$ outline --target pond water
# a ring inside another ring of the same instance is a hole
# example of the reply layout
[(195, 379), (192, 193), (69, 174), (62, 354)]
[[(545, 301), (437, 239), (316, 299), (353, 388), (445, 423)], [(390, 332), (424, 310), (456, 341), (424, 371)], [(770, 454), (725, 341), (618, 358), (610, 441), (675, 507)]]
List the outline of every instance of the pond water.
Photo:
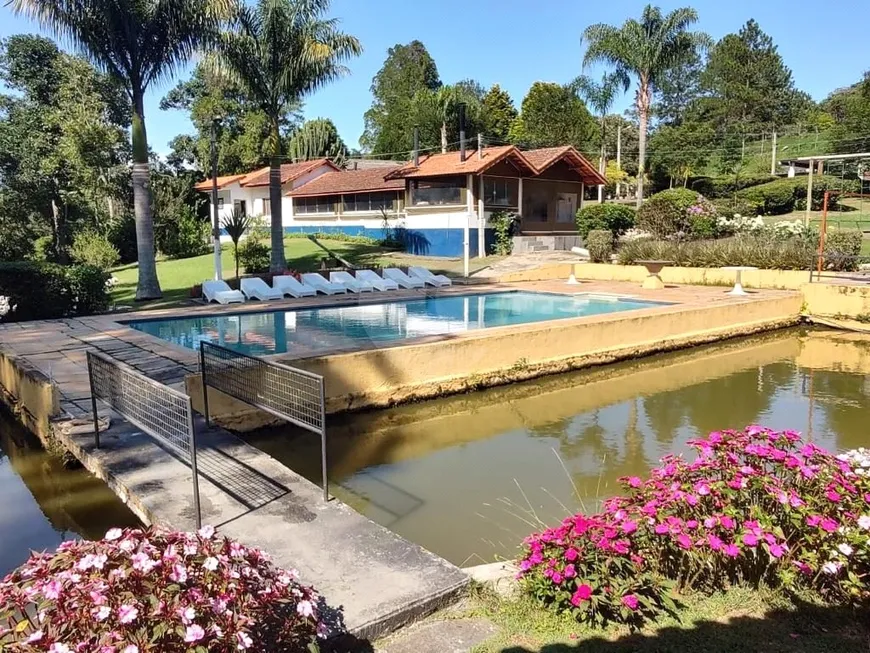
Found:
[[(515, 555), (519, 543), (528, 533), (579, 509), (596, 510), (598, 501), (619, 491), (618, 477), (644, 474), (663, 454), (686, 451), (686, 441), (711, 431), (755, 423), (798, 430), (825, 448), (840, 449), (870, 445), (870, 337), (821, 330), (791, 330), (647, 359), (378, 412), (333, 417), (328, 423), (331, 482), (336, 496), (370, 518), (455, 563), (468, 566)], [(314, 482), (319, 483), (319, 438), (285, 428), (251, 433), (247, 439)]]
[(103, 482), (82, 469), (69, 470), (64, 468), (58, 459), (45, 452), (36, 440), (8, 414), (0, 412), (0, 520), (0, 577), (26, 561), (31, 550), (55, 549), (62, 541), (78, 538), (99, 539), (112, 527), (141, 526), (140, 522)]

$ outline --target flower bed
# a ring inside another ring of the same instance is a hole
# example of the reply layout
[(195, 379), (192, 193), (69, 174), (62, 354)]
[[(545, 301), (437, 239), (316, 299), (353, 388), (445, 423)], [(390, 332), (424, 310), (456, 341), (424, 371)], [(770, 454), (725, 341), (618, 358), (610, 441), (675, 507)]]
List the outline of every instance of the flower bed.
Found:
[(55, 553), (34, 553), (28, 562), (0, 582), (0, 649), (18, 651), (129, 653), (192, 651), (316, 651), (317, 635), (323, 628), (317, 612), (318, 594), (297, 581), (295, 572), (274, 568), (263, 552), (217, 536), (209, 526), (196, 533), (167, 532), (113, 529), (99, 542), (73, 541), (63, 543)]
[(860, 602), (868, 598), (870, 566), (870, 455), (840, 459), (789, 431), (781, 432), (754, 426), (741, 431), (714, 432), (706, 439), (689, 443), (700, 453), (692, 463), (674, 455), (664, 458), (646, 480), (636, 477), (622, 479), (627, 495), (606, 500), (602, 514), (570, 516), (559, 526), (528, 537), (520, 564), (521, 584), (528, 593), (557, 610), (572, 612), (577, 619), (602, 624), (611, 620), (636, 625), (664, 610), (673, 612), (672, 587), (712, 592), (738, 582), (788, 589), (806, 588), (834, 602)]

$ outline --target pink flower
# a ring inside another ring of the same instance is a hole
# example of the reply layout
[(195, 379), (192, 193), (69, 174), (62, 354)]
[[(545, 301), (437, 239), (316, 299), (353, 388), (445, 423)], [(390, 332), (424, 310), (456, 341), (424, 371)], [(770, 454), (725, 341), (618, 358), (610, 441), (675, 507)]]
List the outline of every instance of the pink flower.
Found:
[(669, 533), (669, 528), (668, 524), (664, 523), (657, 523), (654, 530), (655, 534), (663, 535)]
[(188, 576), (186, 568), (183, 564), (175, 563), (173, 566), (172, 571), (170, 575), (170, 579), (174, 582), (182, 583), (186, 582)]
[(242, 632), (236, 633), (237, 643), (238, 649), (245, 650), (251, 647), (253, 643), (252, 639), (246, 633)]
[(679, 534), (676, 539), (677, 542), (680, 547), (687, 550), (692, 548), (693, 544), (692, 540), (688, 535), (684, 534)]
[(717, 523), (717, 519), (714, 517), (709, 517), (705, 518), (703, 523), (705, 528), (707, 529), (711, 529), (715, 527)]
[(310, 601), (304, 600), (297, 603), (297, 613), (304, 617), (312, 617), (314, 614), (314, 605)]
[(564, 577), (568, 579), (576, 577), (576, 569), (574, 565), (570, 564), (565, 567), (563, 571)]
[(119, 528), (113, 528), (108, 530), (106, 534), (104, 539), (108, 541), (114, 541), (120, 539), (123, 535), (123, 531)]
[(838, 528), (838, 523), (834, 520), (828, 517), (826, 517), (821, 520), (820, 524), (821, 528), (827, 532), (835, 532)]
[(628, 478), (628, 485), (633, 488), (637, 488), (641, 486), (642, 482), (640, 478), (636, 476), (633, 476)]
[(828, 500), (835, 503), (841, 501), (841, 495), (833, 489), (829, 489), (825, 495)]
[(554, 572), (551, 578), (552, 582), (557, 585), (561, 584), (563, 580), (563, 576), (558, 572)]
[(801, 561), (794, 561), (793, 564), (797, 567), (799, 571), (805, 575), (812, 575), (812, 570), (809, 565)]
[(62, 588), (61, 584), (56, 580), (52, 580), (44, 586), (43, 593), (45, 597), (52, 600), (57, 599), (60, 595)]
[(207, 540), (212, 538), (215, 533), (214, 527), (210, 525), (206, 525), (199, 529), (197, 533), (200, 537)]
[(707, 542), (710, 548), (715, 551), (720, 551), (723, 547), (723, 542), (720, 538), (713, 534), (709, 534), (707, 537)]
[(63, 643), (56, 642), (51, 645), (49, 649), (49, 653), (71, 653), (72, 649), (67, 645)]
[(576, 549), (570, 548), (565, 551), (564, 558), (570, 562), (576, 561), (579, 555)]
[(139, 653), (139, 649), (138, 646), (132, 644), (127, 646), (123, 649), (122, 653)]
[(735, 528), (735, 523), (734, 519), (726, 515), (722, 515), (719, 520), (720, 524), (725, 528), (731, 530)]
[(722, 550), (725, 555), (732, 558), (736, 557), (740, 555), (739, 549), (736, 544), (731, 543), (724, 546)]
[(196, 624), (192, 624), (189, 626), (187, 626), (184, 641), (187, 643), (191, 643), (199, 641), (205, 637), (205, 632), (202, 627)]
[(823, 518), (821, 515), (809, 515), (806, 519), (807, 525), (813, 527), (818, 526), (821, 522)]
[(592, 587), (587, 584), (582, 584), (577, 589), (571, 598), (571, 602), (575, 607), (579, 607), (583, 601), (587, 601), (592, 595)]
[(111, 613), (111, 610), (109, 606), (104, 605), (94, 610), (94, 616), (97, 621), (103, 621), (109, 617)]
[(771, 556), (778, 559), (782, 557), (787, 551), (787, 547), (782, 544), (776, 543), (769, 546), (769, 551)]
[(212, 557), (208, 557), (203, 561), (203, 566), (206, 570), (213, 571), (217, 570), (218, 566), (218, 562), (217, 558)]
[(710, 488), (708, 484), (704, 481), (695, 482), (694, 489), (697, 494), (701, 496), (705, 496), (710, 494)]
[(638, 600), (636, 596), (632, 594), (622, 596), (621, 603), (627, 607), (632, 610), (636, 610), (638, 606)]
[(637, 530), (637, 523), (631, 520), (627, 520), (622, 523), (622, 528), (623, 532), (627, 535), (632, 533)]
[(35, 643), (39, 641), (43, 638), (44, 632), (40, 629), (35, 631), (27, 638), (26, 643)]
[(521, 572), (525, 572), (530, 570), (532, 566), (531, 562), (527, 559), (523, 559), (520, 563), (519, 567)]
[(134, 605), (124, 604), (118, 610), (119, 623), (124, 624), (132, 623), (138, 616), (138, 610)]
[(697, 520), (691, 519), (693, 520), (688, 520), (686, 523), (686, 528), (690, 530), (693, 530), (698, 528), (698, 524)]

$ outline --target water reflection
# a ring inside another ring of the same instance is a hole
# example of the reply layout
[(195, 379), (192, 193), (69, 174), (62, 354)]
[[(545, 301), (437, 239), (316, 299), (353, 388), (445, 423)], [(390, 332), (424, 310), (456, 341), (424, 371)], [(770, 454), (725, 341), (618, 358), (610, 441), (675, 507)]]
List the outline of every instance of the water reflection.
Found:
[(40, 448), (38, 442), (8, 415), (0, 413), (0, 523), (0, 578), (25, 561), (31, 550), (53, 549), (63, 541), (77, 538), (98, 539), (112, 526), (138, 526), (139, 521), (103, 482), (82, 469), (72, 470), (64, 469), (60, 462)]
[[(870, 338), (835, 332), (793, 330), (644, 360), (390, 410), (332, 419), (329, 431), (332, 478), (342, 485), (335, 493), (360, 512), (456, 563), (472, 563), (515, 554), (517, 543), (541, 521), (551, 523), (581, 506), (595, 510), (597, 500), (617, 491), (617, 477), (643, 473), (663, 455), (686, 450), (686, 441), (717, 429), (756, 423), (800, 430), (824, 447), (839, 449), (869, 444), (867, 412), (870, 389)], [(318, 439), (290, 430), (260, 432), (250, 436), (253, 442), (315, 482), (319, 482)]]

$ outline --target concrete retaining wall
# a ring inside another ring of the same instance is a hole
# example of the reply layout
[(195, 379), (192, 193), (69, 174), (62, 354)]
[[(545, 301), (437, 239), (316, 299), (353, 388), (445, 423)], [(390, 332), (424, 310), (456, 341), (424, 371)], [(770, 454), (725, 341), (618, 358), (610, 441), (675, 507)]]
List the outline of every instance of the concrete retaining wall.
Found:
[(870, 318), (870, 287), (866, 286), (842, 285), (815, 283), (803, 285), (802, 290), (805, 301), (805, 312), (809, 315), (814, 316), (859, 318), (863, 321)]
[(0, 382), (5, 402), (16, 414), (23, 424), (46, 444), (51, 441), (52, 433), (50, 423), (51, 419), (59, 414), (59, 395), (56, 387), (46, 375), (26, 361), (7, 352), (0, 351)]
[[(583, 318), (488, 330), (433, 342), (283, 361), (325, 376), (328, 412), (334, 412), (384, 406), (462, 392), (685, 347), (797, 324), (800, 320), (801, 296), (796, 294), (746, 302), (677, 307), (667, 310), (639, 311), (637, 315), (618, 314), (593, 320)], [(211, 413), (223, 423), (226, 416), (234, 429), (247, 430), (263, 425), (262, 418), (242, 404), (210, 392)], [(201, 394), (198, 377), (187, 377), (187, 388), (198, 411)]]
[[(517, 272), (500, 277), (499, 282), (514, 282), (550, 279), (567, 279), (571, 272), (580, 280), (633, 282), (641, 284), (648, 274), (644, 266), (627, 266), (612, 264), (580, 263), (575, 264), (567, 263), (543, 267), (533, 270)], [(733, 285), (735, 281), (735, 272), (712, 268), (665, 267), (660, 275), (665, 284), (690, 285)], [(779, 289), (797, 290), (809, 281), (809, 273), (805, 271), (771, 270), (756, 270), (743, 272), (743, 286), (750, 288)]]

